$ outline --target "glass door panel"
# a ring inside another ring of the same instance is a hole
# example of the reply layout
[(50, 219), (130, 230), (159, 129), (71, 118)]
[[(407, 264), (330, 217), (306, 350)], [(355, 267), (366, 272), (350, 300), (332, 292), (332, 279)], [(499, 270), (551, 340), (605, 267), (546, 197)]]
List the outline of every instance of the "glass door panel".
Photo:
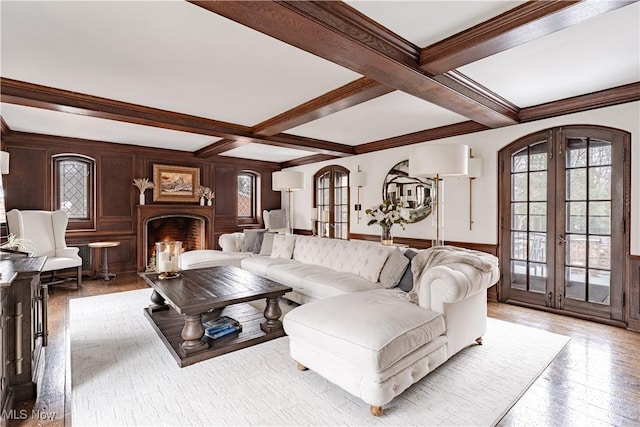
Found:
[(576, 301), (608, 305), (610, 300), (611, 238), (611, 202), (612, 186), (611, 177), (612, 169), (611, 142), (586, 138), (568, 138), (567, 143), (565, 170), (566, 180), (566, 207), (565, 286), (564, 292), (565, 298)]
[(511, 230), (511, 254), (510, 266), (511, 288), (518, 292), (538, 294), (537, 299), (546, 294), (548, 270), (547, 265), (547, 163), (547, 144), (545, 140), (528, 146), (512, 155), (510, 164), (512, 168), (510, 180), (511, 184), (510, 194), (511, 200), (510, 226)]
[(348, 171), (344, 168), (337, 166), (330, 166), (318, 172), (315, 176), (315, 192), (316, 197), (315, 201), (316, 205), (318, 222), (318, 235), (326, 237), (348, 239), (349, 209), (349, 194)]
[(316, 178), (316, 205), (318, 222), (316, 224), (317, 229), (316, 232), (319, 236), (329, 236), (329, 229), (328, 225), (330, 208), (331, 180), (330, 173), (326, 172)]
[(332, 225), (334, 233), (333, 238), (348, 239), (347, 230), (349, 205), (348, 204), (349, 197), (348, 176), (345, 172), (337, 170), (334, 173), (334, 179), (335, 183), (334, 188), (334, 219)]

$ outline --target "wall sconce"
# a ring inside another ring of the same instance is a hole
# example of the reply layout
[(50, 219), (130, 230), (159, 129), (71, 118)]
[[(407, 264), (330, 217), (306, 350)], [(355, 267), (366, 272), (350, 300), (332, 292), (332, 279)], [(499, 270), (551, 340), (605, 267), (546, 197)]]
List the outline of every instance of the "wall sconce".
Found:
[(8, 174), (9, 172), (9, 163), (10, 155), (8, 152), (4, 151), (0, 151), (0, 173), (3, 174)]
[(361, 214), (362, 208), (360, 198), (360, 191), (363, 186), (366, 185), (366, 173), (361, 171), (359, 164), (358, 166), (357, 172), (350, 174), (350, 183), (351, 187), (357, 187), (357, 202), (354, 207), (354, 209), (357, 213), (357, 222), (359, 223), (361, 219)]
[(482, 176), (483, 170), (483, 166), (482, 159), (473, 157), (471, 150), (470, 151), (470, 157), (468, 161), (468, 167), (469, 189), (469, 230), (472, 230), (473, 221), (472, 216), (473, 212), (472, 205), (472, 183), (474, 179)]

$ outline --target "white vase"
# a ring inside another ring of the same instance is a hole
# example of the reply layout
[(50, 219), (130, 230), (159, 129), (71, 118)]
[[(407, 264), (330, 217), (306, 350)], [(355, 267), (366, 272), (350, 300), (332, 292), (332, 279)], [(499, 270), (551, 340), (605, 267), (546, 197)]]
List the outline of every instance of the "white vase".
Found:
[(139, 204), (141, 205), (145, 205), (145, 195), (144, 193), (140, 193), (139, 196)]
[(212, 199), (209, 199), (207, 203), (208, 206), (212, 206)]
[(204, 196), (201, 196), (200, 199), (200, 206), (204, 206), (205, 204), (205, 200)]

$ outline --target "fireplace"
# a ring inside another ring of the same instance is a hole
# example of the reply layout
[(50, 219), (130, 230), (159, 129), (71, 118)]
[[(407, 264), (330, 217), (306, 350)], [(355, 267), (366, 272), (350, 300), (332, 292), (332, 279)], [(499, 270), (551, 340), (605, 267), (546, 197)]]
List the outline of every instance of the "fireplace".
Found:
[(146, 222), (146, 251), (145, 264), (149, 266), (154, 253), (156, 242), (177, 241), (181, 241), (183, 252), (205, 248), (205, 221), (202, 217), (198, 217), (193, 215), (181, 215), (170, 214), (149, 218)]
[(183, 242), (183, 251), (206, 249), (212, 241), (213, 229), (213, 209), (209, 206), (179, 205), (143, 205), (137, 207), (137, 259), (138, 271), (145, 271), (154, 252), (156, 242), (174, 240)]

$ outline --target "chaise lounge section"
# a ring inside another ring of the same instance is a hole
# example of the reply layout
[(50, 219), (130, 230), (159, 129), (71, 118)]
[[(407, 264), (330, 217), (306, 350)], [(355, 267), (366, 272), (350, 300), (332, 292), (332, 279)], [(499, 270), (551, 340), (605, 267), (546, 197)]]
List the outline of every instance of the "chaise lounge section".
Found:
[(310, 369), (369, 404), (373, 415), (382, 415), (383, 406), (464, 348), (475, 342), (481, 345), (481, 337), (486, 331), (486, 289), (496, 283), (499, 277), (497, 258), (484, 253), (449, 247), (425, 249), (412, 260), (412, 271), (416, 279), (413, 290), (407, 294), (398, 289), (380, 289), (342, 295), (313, 302), (299, 307), (287, 314), (284, 319), (284, 328), (290, 339), (290, 352), (300, 369)]

